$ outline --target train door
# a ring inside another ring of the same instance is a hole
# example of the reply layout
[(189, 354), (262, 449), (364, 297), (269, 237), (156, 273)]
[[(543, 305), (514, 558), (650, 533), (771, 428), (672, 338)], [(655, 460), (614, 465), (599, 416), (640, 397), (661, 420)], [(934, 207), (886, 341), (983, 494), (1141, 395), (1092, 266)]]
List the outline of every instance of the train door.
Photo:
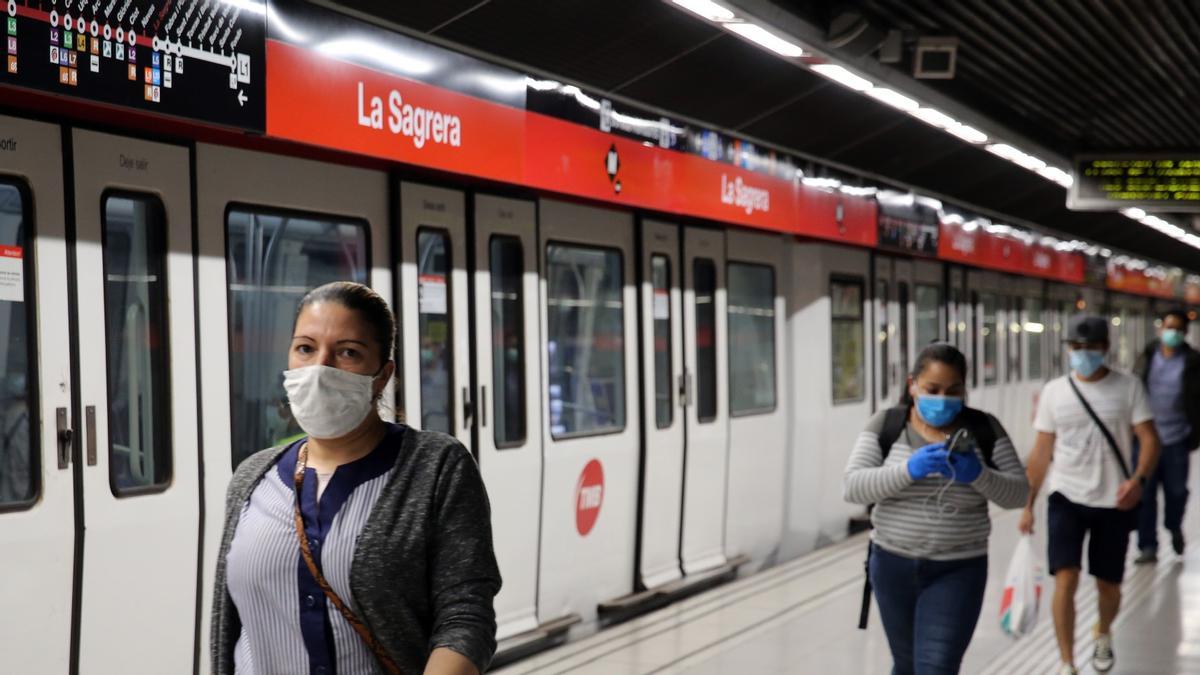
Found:
[(726, 342), (725, 235), (721, 230), (685, 228), (683, 232), (683, 296), (685, 385), (687, 394), (681, 549), (681, 562), (685, 576), (724, 565), (724, 524), (728, 463), (728, 362), (723, 353)]
[(6, 138), (0, 157), (0, 478), (0, 593), (6, 611), (0, 614), (0, 654), (15, 669), (28, 673), (61, 673), (69, 671), (75, 495), (70, 463), (79, 459), (72, 455), (72, 422), (66, 243), (61, 131), (58, 126), (0, 116)]
[(539, 565), (538, 616), (561, 617), (577, 612), (585, 621), (596, 617), (598, 603), (629, 594), (633, 589), (640, 411), (638, 407), (637, 325), (632, 215), (620, 212), (543, 199), (539, 205), (539, 252), (542, 262), (540, 317), (544, 330), (544, 348), (541, 352), (544, 419), (542, 525)]
[(400, 186), (400, 290), (405, 410), (408, 423), (421, 429), (439, 431), (456, 437), (470, 450), (472, 443), (471, 433), (476, 408), (471, 395), (467, 287), (465, 197), (461, 191), (404, 182)]
[[(203, 428), (205, 451), (204, 493), (206, 508), (200, 634), (200, 673), (210, 672), (207, 644), (213, 570), (223, 522), (225, 492), (233, 469), (251, 453), (301, 437), (303, 433), (288, 412), (282, 383), (297, 305), (308, 290), (328, 282), (344, 280), (369, 284), (389, 302), (393, 303), (387, 176), (381, 172), (202, 144), (196, 147), (196, 207), (200, 257), (198, 261), (199, 303), (206, 338), (201, 342)], [(395, 400), (394, 388), (384, 393), (385, 401)]]
[(730, 230), (727, 234), (727, 340), (729, 423), (729, 467), (725, 546), (728, 557), (748, 556), (755, 566), (761, 565), (779, 547), (784, 525), (784, 494), (788, 449), (788, 401), (781, 383), (784, 366), (780, 351), (783, 340), (785, 304), (778, 282), (788, 245), (784, 237)]
[(891, 262), (894, 281), (895, 318), (894, 316), (895, 331), (896, 369), (894, 384), (896, 388), (896, 397), (899, 397), (907, 386), (907, 378), (916, 353), (920, 349), (914, 344), (913, 335), (914, 315), (913, 302), (914, 262), (909, 259), (895, 259)]
[(479, 195), (474, 200), (474, 293), (478, 437), (477, 448), (481, 472), (489, 494), (496, 554), (504, 584), (495, 601), (499, 640), (537, 628), (537, 566), (542, 475), (542, 450), (538, 347), (541, 343), (537, 309), (538, 286), (536, 208), (534, 202)]
[(970, 306), (966, 289), (966, 280), (965, 269), (958, 267), (950, 267), (947, 272), (947, 294), (946, 301), (947, 323), (947, 340), (961, 350), (970, 364), (973, 352), (968, 329), (970, 323)]
[(899, 350), (897, 344), (898, 307), (895, 277), (891, 258), (876, 256), (873, 261), (874, 268), (873, 283), (873, 304), (874, 326), (872, 343), (874, 371), (874, 398), (875, 410), (882, 410), (895, 404), (900, 398), (896, 388), (899, 382)]
[(972, 345), (972, 357), (969, 364), (972, 406), (991, 412), (1003, 420), (1003, 389), (1002, 352), (1003, 346), (1002, 313), (999, 274), (976, 270), (967, 270), (968, 300), (971, 307), (970, 341)]
[(199, 521), (199, 445), (190, 178), (190, 156), (186, 148), (78, 130), (74, 134), (79, 387), (83, 409), (82, 499), (85, 527), (80, 604), (79, 659), (90, 672), (186, 672), (193, 667), (196, 598), (192, 575), (197, 568)]
[(647, 220), (641, 226), (642, 258), (641, 306), (644, 420), (643, 466), (639, 576), (642, 585), (650, 589), (678, 580), (682, 575), (680, 560), (680, 529), (682, 510), (686, 399), (683, 370), (682, 294), (680, 288), (679, 231), (676, 225)]

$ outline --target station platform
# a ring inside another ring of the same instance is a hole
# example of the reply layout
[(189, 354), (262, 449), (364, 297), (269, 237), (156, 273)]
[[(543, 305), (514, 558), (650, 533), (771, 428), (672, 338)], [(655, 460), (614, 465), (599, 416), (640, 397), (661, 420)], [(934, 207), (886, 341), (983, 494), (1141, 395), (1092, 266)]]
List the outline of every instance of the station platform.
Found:
[[(680, 673), (699, 675), (733, 674), (835, 673), (885, 675), (891, 671), (890, 655), (874, 602), (868, 631), (857, 630), (867, 535), (863, 533), (799, 558), (495, 671), (504, 675), (545, 674), (638, 675)], [(1200, 672), (1200, 519), (1193, 504), (1184, 527), (1189, 546), (1182, 558), (1170, 551), (1169, 536), (1160, 536), (1159, 563), (1151, 566), (1133, 566), (1134, 546), (1131, 542), (1121, 613), (1114, 627), (1115, 674), (1160, 675)], [(994, 511), (989, 576), (983, 612), (960, 672), (985, 675), (1056, 673), (1059, 663), (1049, 603), (1054, 581), (1047, 578), (1035, 632), (1015, 641), (999, 628), (999, 601), (1009, 557), (1017, 538), (1017, 511)], [(1092, 628), (1096, 619), (1095, 584), (1082, 582), (1077, 596), (1076, 663), (1081, 673), (1091, 673)], [(1037, 531), (1039, 551), (1045, 551), (1044, 513)], [(1197, 472), (1193, 472), (1192, 495), (1197, 494)]]

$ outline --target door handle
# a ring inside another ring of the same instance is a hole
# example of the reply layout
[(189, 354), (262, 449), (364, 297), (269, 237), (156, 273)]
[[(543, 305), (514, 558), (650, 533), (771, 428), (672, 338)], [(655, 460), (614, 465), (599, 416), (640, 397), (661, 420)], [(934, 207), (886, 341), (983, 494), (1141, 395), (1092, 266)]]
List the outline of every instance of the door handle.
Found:
[(96, 437), (96, 410), (95, 406), (87, 406), (85, 409), (85, 422), (86, 426), (85, 431), (86, 457), (87, 466), (95, 466), (97, 462)]
[(487, 427), (487, 391), (486, 386), (481, 386), (481, 391), (479, 401), (479, 405), (480, 427)]
[(463, 408), (462, 412), (463, 416), (463, 427), (469, 427), (473, 418), (473, 407), (470, 395), (470, 390), (467, 386), (462, 388), (463, 404)]
[(58, 467), (60, 470), (68, 468), (71, 456), (71, 452), (73, 439), (73, 430), (69, 427), (68, 420), (68, 413), (66, 407), (60, 407), (56, 409), (56, 417), (58, 452)]

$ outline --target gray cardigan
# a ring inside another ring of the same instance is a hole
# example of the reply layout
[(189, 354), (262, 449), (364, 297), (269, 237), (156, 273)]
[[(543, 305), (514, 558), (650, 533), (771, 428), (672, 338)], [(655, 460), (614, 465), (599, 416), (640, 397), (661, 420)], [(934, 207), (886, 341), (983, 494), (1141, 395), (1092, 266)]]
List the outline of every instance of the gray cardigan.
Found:
[[(360, 617), (406, 675), (423, 672), (429, 655), (434, 648), (447, 647), (467, 657), (484, 672), (496, 649), (493, 599), (502, 584), (493, 551), (489, 504), (479, 471), (470, 453), (456, 440), (444, 434), (406, 428), (396, 464), (357, 541), (350, 574), (350, 588)], [(217, 561), (211, 633), (211, 650), (214, 674), (234, 675), (234, 650), (241, 631), (241, 620), (226, 587), (226, 559), (244, 505), (260, 479), (275, 465), (288, 446), (278, 446), (257, 453), (240, 463), (228, 488), (224, 529)]]

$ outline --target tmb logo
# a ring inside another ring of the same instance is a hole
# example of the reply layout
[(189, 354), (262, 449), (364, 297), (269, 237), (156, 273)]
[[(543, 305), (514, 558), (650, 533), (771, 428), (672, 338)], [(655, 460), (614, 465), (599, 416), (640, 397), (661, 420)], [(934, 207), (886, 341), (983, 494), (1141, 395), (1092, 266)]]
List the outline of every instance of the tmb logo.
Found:
[(576, 522), (577, 531), (582, 536), (587, 536), (593, 528), (598, 518), (603, 500), (604, 490), (604, 482), (602, 466), (598, 460), (592, 459), (585, 466), (577, 482), (575, 494)]

